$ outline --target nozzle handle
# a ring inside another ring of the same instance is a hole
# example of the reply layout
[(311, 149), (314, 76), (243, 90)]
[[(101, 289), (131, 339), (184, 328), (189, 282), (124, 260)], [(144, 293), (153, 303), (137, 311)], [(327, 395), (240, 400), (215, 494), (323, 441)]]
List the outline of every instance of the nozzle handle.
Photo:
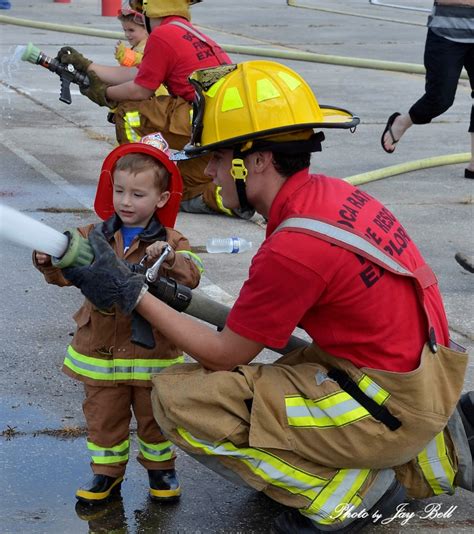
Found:
[(60, 101), (70, 105), (72, 101), (71, 99), (70, 84), (70, 80), (66, 79), (67, 78), (61, 76), (60, 79), (61, 86), (60, 87), (60, 95), (59, 99)]

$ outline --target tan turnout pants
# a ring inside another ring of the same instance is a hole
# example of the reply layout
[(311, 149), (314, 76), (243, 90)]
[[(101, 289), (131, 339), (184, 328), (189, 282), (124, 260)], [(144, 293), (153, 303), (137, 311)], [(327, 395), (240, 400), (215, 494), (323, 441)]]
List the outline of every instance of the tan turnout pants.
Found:
[[(127, 101), (119, 104), (115, 112), (116, 137), (119, 144), (124, 144), (138, 141), (142, 137), (148, 134), (159, 132), (164, 136), (171, 149), (180, 150), (189, 142), (191, 135), (191, 127), (190, 120), (191, 104), (180, 97), (166, 96), (154, 96), (147, 100), (141, 101)], [(180, 162), (178, 166), (183, 178), (183, 200), (188, 200), (202, 195), (206, 205), (216, 212), (223, 212), (216, 189), (216, 185), (204, 173), (209, 158), (205, 156)]]
[(151, 387), (120, 385), (113, 387), (92, 386), (86, 383), (84, 386), (86, 397), (83, 403), (83, 410), (87, 423), (88, 437), (87, 442), (92, 461), (91, 467), (94, 474), (101, 474), (113, 477), (124, 476), (129, 455), (129, 444), (130, 424), (133, 410), (137, 423), (137, 434), (139, 445), (138, 461), (146, 470), (159, 470), (174, 469), (175, 455), (171, 449), (171, 445), (163, 435), (153, 416), (150, 394)]
[[(330, 528), (339, 528), (351, 520), (334, 513), (338, 505), (345, 504), (368, 510), (386, 491), (396, 476), (407, 489), (409, 496), (416, 498), (452, 491), (456, 482), (458, 459), (449, 432), (444, 429), (456, 406), (462, 387), (468, 355), (441, 346), (435, 355), (425, 346), (419, 367), (410, 373), (397, 373), (368, 369), (358, 369), (349, 361), (332, 357), (311, 344), (308, 348), (297, 350), (270, 365), (255, 364), (239, 366), (233, 371), (211, 372), (196, 364), (176, 365), (153, 377), (152, 403), (155, 417), (166, 436), (177, 445), (213, 469), (232, 479), (238, 479), (285, 505), (297, 508), (315, 522)], [(403, 423), (394, 432), (372, 416), (326, 375), (333, 368), (344, 370), (368, 396), (385, 407)], [(424, 452), (430, 443), (435, 444), (441, 456), (438, 465)], [(442, 472), (438, 478), (430, 476), (431, 470)], [(429, 466), (422, 461), (427, 456)]]

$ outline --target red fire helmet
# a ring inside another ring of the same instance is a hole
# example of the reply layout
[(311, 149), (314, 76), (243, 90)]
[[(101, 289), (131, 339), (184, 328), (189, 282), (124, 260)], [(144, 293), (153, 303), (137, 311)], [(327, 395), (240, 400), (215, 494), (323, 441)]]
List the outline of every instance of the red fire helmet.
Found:
[[(97, 187), (94, 205), (95, 212), (102, 220), (106, 220), (114, 214), (113, 199), (113, 174), (116, 164), (119, 159), (127, 154), (134, 153), (142, 153), (150, 155), (160, 161), (170, 174), (169, 187), (170, 197), (167, 203), (161, 208), (157, 208), (155, 215), (164, 226), (173, 228), (175, 224), (181, 200), (183, 187), (182, 177), (175, 163), (170, 160), (166, 150), (167, 144), (160, 134), (151, 134), (144, 137), (138, 142), (121, 145), (112, 150), (106, 158), (103, 163)], [(161, 145), (165, 150), (156, 147)]]

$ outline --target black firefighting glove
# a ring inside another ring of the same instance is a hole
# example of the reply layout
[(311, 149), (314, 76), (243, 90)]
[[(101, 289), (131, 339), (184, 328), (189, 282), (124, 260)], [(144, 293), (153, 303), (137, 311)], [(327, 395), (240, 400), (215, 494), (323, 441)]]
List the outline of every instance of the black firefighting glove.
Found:
[(89, 240), (95, 255), (95, 259), (91, 265), (83, 267), (71, 267), (63, 269), (64, 277), (81, 290), (84, 296), (100, 309), (107, 309), (116, 304), (125, 314), (131, 314), (148, 288), (145, 275), (133, 273), (122, 260), (118, 259), (100, 229), (96, 228), (89, 235)]
[(115, 108), (118, 104), (115, 102), (107, 100), (106, 91), (108, 86), (99, 78), (95, 72), (91, 71), (87, 73), (89, 80), (89, 86), (86, 87), (82, 86), (79, 87), (82, 94), (86, 96), (92, 101), (100, 106), (106, 106), (110, 108)]
[(73, 48), (68, 46), (60, 48), (56, 57), (59, 62), (67, 64), (72, 64), (76, 70), (86, 73), (88, 68), (93, 62), (84, 56), (79, 52)]

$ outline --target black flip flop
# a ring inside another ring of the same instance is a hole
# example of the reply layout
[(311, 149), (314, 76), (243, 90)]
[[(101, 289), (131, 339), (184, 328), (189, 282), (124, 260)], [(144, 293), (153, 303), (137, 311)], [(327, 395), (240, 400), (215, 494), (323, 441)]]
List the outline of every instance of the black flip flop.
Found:
[(469, 258), (464, 254), (460, 252), (455, 253), (455, 258), (458, 264), (460, 265), (466, 270), (472, 273), (474, 273), (474, 266), (472, 262), (472, 259)]
[(384, 137), (387, 132), (389, 133), (392, 139), (392, 144), (394, 144), (398, 143), (399, 139), (395, 139), (391, 128), (396, 118), (401, 115), (400, 113), (396, 112), (391, 115), (387, 121), (386, 126), (382, 134), (381, 139), (381, 145), (384, 151), (388, 153), (393, 153), (395, 150), (395, 148), (388, 150), (384, 145)]

